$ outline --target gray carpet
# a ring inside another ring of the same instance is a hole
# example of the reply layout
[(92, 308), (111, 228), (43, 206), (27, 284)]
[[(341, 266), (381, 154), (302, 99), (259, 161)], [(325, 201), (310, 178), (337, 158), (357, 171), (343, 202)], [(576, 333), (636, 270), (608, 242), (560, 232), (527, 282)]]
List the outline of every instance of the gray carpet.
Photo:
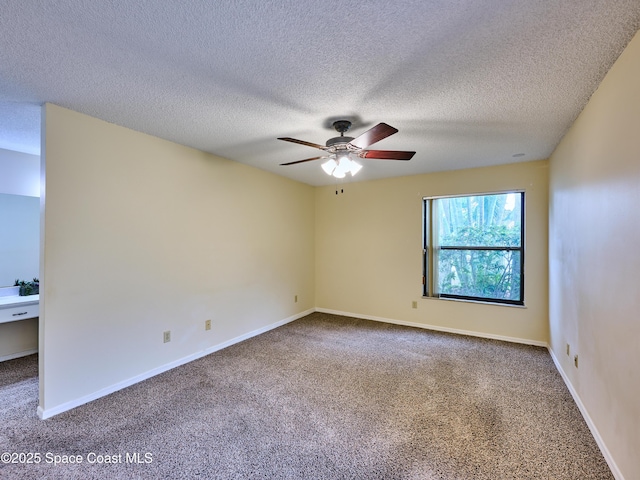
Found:
[[(0, 452), (40, 452), (43, 461), (36, 465), (0, 464), (0, 478), (66, 478), (375, 479), (613, 479), (609, 469), (546, 349), (442, 333), (316, 313), (43, 422), (37, 419), (37, 359), (35, 355), (0, 364)], [(45, 454), (82, 455), (82, 465), (53, 465), (45, 462)], [(120, 464), (88, 464), (90, 453), (116, 456)], [(139, 460), (151, 463), (131, 463), (133, 453), (140, 453)]]

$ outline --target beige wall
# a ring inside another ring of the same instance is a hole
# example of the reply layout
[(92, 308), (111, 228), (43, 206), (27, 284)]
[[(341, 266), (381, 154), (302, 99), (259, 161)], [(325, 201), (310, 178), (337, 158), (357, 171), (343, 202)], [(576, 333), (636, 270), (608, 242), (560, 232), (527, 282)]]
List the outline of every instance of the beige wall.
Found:
[[(638, 209), (640, 202), (640, 33), (634, 38), (605, 78), (550, 160), (550, 311), (551, 347), (564, 373), (596, 430), (596, 437), (610, 454), (617, 478), (638, 479), (640, 475), (640, 372), (637, 355), (640, 350), (640, 253), (640, 225)], [(579, 354), (579, 369), (572, 365), (573, 354)], [(571, 356), (564, 353), (567, 342), (571, 345)]]
[[(547, 228), (548, 196), (548, 161), (536, 161), (493, 167), (454, 171), (350, 184), (338, 187), (339, 195), (334, 187), (318, 188), (316, 192), (316, 306), (323, 309), (417, 324), (545, 345), (548, 339)], [(524, 189), (526, 202), (525, 275), (525, 308), (422, 298), (422, 198), (427, 196), (491, 192)], [(418, 301), (418, 309), (412, 309), (412, 301)]]
[[(40, 407), (46, 415), (112, 386), (251, 332), (289, 318), (314, 307), (314, 188), (49, 104), (44, 107), (43, 163), (46, 175), (46, 194), (44, 199), (40, 341)], [(171, 330), (172, 342), (163, 344), (164, 330)], [(204, 331), (205, 319), (213, 320), (213, 330)]]

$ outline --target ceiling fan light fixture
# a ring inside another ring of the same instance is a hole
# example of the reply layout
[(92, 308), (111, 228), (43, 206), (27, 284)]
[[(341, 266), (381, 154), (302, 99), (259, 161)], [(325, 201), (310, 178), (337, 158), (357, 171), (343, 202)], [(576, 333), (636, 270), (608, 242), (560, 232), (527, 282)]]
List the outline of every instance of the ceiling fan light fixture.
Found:
[(353, 176), (360, 171), (363, 166), (351, 159), (349, 153), (337, 154), (321, 165), (326, 174), (340, 179), (345, 177), (348, 172)]
[(343, 161), (349, 162), (351, 160), (350, 153), (347, 151), (340, 151), (335, 154), (337, 162), (339, 163)]

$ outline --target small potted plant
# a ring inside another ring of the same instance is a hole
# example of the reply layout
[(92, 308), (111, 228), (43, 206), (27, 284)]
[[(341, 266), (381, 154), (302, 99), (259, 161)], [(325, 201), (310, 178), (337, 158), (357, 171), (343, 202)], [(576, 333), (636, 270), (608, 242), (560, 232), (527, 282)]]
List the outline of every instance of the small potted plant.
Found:
[(34, 277), (32, 282), (27, 282), (23, 280), (16, 279), (14, 285), (19, 287), (19, 296), (26, 296), (39, 294), (39, 279)]

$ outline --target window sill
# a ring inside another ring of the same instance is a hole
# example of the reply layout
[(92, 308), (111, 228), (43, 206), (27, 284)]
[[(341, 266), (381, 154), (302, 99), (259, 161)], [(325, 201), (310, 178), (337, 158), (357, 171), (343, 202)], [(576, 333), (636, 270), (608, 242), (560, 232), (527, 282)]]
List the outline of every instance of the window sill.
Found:
[(525, 305), (510, 304), (504, 303), (476, 300), (462, 299), (442, 297), (430, 296), (422, 296), (422, 299), (435, 300), (447, 301), (468, 303), (488, 305), (495, 306), (517, 308), (521, 308), (525, 309), (528, 307)]

